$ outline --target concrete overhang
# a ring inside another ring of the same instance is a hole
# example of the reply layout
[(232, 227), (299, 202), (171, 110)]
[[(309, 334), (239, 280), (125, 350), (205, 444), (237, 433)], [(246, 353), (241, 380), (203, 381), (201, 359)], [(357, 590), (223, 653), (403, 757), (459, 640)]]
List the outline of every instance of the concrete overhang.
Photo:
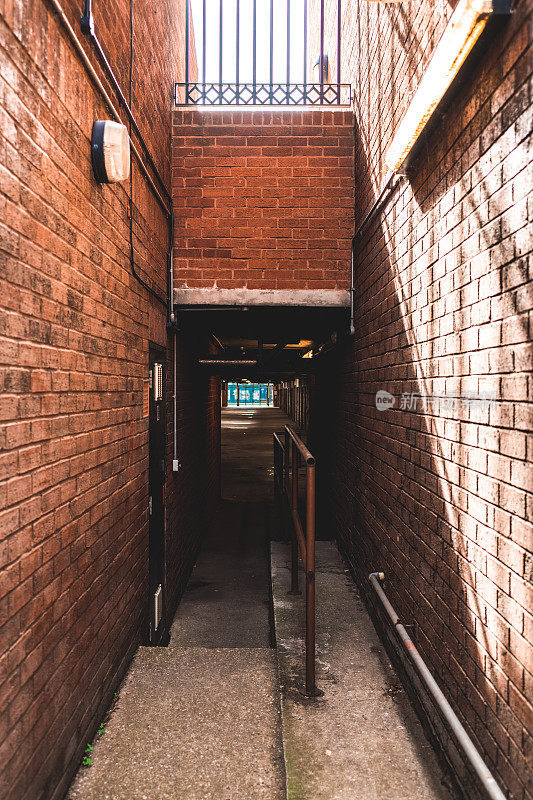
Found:
[(350, 304), (350, 290), (300, 289), (289, 290), (236, 288), (232, 289), (214, 288), (174, 288), (174, 304), (178, 307), (224, 307), (229, 308), (250, 307), (288, 307), (311, 308), (348, 308)]

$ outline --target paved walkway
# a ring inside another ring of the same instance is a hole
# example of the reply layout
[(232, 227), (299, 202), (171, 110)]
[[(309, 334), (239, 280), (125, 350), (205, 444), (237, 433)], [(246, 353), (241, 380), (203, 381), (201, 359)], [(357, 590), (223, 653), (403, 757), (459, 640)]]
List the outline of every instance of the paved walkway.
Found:
[[(325, 695), (311, 702), (300, 693), (304, 683), (304, 651), (305, 611), (304, 596), (287, 595), (290, 584), (290, 550), (284, 542), (272, 542), (272, 573), (274, 608), (282, 697), (283, 736), (288, 780), (288, 800), (453, 800), (445, 776), (381, 644), (363, 603), (334, 543), (318, 540), (316, 548), (317, 632), (317, 685)], [(304, 587), (303, 573), (299, 584)]]
[(68, 796), (74, 800), (285, 800), (285, 776), (281, 732), (281, 716), (276, 651), (272, 648), (269, 555), (272, 485), (272, 431), (282, 428), (286, 418), (278, 409), (223, 410), (222, 428), (223, 499), (173, 623), (169, 648), (140, 648), (121, 690), (118, 705), (93, 751), (93, 767), (81, 771)]
[[(222, 416), (223, 499), (173, 623), (168, 648), (140, 648), (120, 692), (119, 701), (93, 751), (93, 766), (80, 772), (69, 793), (70, 800), (416, 800), (450, 800), (435, 757), (407, 700), (387, 691), (397, 682), (355, 587), (345, 573), (334, 544), (317, 542), (318, 682), (325, 696), (312, 702), (301, 696), (303, 657), (303, 598), (288, 597), (287, 547), (282, 542), (272, 542), (272, 588), (270, 582), (270, 541), (277, 533), (272, 507), (272, 431), (281, 429), (287, 419), (278, 409), (225, 409)], [(277, 649), (272, 648), (271, 591), (275, 604)]]

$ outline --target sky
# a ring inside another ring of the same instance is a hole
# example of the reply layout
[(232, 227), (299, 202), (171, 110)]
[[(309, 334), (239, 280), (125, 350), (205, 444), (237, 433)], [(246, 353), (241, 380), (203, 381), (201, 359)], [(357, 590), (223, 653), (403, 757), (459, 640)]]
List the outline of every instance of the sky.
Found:
[[(202, 77), (203, 0), (191, 0), (200, 82), (219, 82), (219, 18), (220, 0), (206, 0), (206, 75)], [(274, 19), (273, 32), (273, 78), (275, 83), (285, 83), (287, 79), (287, 0), (273, 0)], [(223, 11), (222, 42), (223, 63), (222, 82), (236, 83), (236, 14), (237, 0), (222, 0)], [(290, 50), (290, 83), (303, 83), (304, 25), (304, 0), (290, 0), (291, 21)], [(257, 10), (257, 82), (270, 82), (270, 0), (256, 0)], [(253, 0), (240, 0), (240, 83), (252, 82), (253, 70), (252, 44), (253, 18)], [(308, 83), (314, 77), (308, 73)]]

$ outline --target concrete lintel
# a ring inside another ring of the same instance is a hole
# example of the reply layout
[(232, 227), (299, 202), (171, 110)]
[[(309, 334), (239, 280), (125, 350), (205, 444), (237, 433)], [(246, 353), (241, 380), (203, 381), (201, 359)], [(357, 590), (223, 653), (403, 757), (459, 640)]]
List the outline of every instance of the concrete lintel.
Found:
[(206, 306), (223, 307), (260, 306), (264, 307), (271, 306), (333, 308), (339, 308), (350, 307), (350, 294), (349, 290), (301, 289), (290, 290), (237, 288), (231, 289), (207, 288), (174, 288), (174, 303), (178, 306)]

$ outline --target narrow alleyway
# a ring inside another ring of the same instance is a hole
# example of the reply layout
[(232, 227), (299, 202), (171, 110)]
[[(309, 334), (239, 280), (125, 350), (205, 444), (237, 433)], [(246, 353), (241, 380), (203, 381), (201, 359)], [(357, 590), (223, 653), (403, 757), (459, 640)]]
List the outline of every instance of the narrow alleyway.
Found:
[[(533, 0), (445, 0), (441, 2), (120, 0), (0, 0), (0, 755), (0, 800), (458, 800), (533, 800), (531, 745), (533, 740), (532, 463), (533, 263)], [(289, 430), (273, 447), (272, 435), (288, 421), (305, 432), (309, 453)]]
[[(277, 522), (272, 501), (272, 432), (282, 429), (288, 418), (278, 409), (225, 409), (222, 413), (222, 500), (174, 620), (169, 647), (140, 649), (121, 689), (118, 703), (103, 736), (99, 736), (91, 756), (94, 765), (81, 771), (69, 795), (70, 800), (257, 800), (398, 799), (451, 800), (442, 771), (405, 696), (395, 698), (397, 679), (333, 543), (320, 542), (317, 552), (318, 618), (318, 682), (325, 696), (310, 702), (300, 695), (303, 645), (303, 598), (288, 598), (287, 544), (275, 540)], [(272, 627), (271, 592), (274, 598), (277, 651)], [(272, 575), (269, 561), (272, 547)]]

